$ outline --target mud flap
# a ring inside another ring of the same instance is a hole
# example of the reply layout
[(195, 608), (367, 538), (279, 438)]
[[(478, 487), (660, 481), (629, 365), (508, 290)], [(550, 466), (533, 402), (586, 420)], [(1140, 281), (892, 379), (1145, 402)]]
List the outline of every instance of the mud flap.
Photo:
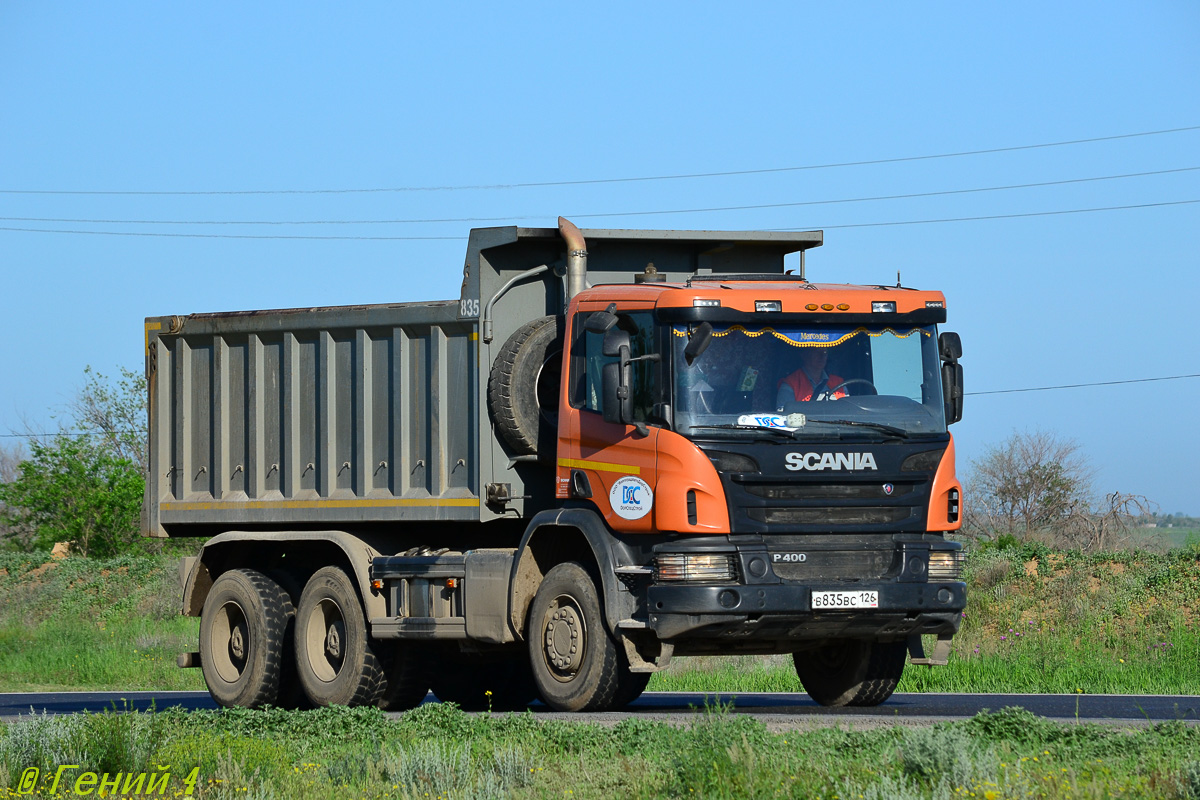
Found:
[(922, 639), (921, 635), (908, 636), (908, 646), (910, 658), (909, 663), (914, 665), (937, 666), (943, 666), (948, 664), (948, 658), (950, 650), (952, 635), (946, 634), (940, 634), (931, 657), (925, 655)]

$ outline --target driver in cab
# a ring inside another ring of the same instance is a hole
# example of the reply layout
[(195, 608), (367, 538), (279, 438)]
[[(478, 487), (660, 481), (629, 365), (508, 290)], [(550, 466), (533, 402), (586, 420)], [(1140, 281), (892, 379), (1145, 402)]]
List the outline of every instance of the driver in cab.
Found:
[(844, 381), (840, 376), (827, 373), (826, 367), (831, 347), (803, 347), (800, 356), (800, 368), (780, 381), (777, 394), (776, 407), (781, 409), (791, 403), (845, 398), (848, 394), (842, 386)]

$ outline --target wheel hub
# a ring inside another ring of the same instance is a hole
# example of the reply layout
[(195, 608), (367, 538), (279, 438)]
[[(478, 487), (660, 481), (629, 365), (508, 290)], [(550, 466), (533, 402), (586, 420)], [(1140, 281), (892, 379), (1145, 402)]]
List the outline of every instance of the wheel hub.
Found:
[(241, 626), (237, 626), (231, 631), (229, 644), (231, 655), (235, 658), (241, 660), (245, 658), (245, 635)]
[(328, 629), (325, 641), (325, 651), (329, 658), (335, 661), (341, 658), (342, 640), (342, 634), (340, 630), (340, 623), (333, 623)]
[(582, 661), (585, 633), (583, 621), (578, 609), (570, 605), (558, 607), (550, 616), (545, 627), (544, 645), (548, 664), (557, 672), (567, 675), (572, 675), (577, 672)]

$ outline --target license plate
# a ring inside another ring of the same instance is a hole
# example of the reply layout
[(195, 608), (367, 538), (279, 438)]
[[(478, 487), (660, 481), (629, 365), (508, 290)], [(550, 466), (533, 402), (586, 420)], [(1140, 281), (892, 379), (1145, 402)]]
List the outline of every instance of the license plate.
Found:
[(821, 609), (825, 610), (879, 608), (878, 591), (812, 591), (811, 606), (814, 610)]

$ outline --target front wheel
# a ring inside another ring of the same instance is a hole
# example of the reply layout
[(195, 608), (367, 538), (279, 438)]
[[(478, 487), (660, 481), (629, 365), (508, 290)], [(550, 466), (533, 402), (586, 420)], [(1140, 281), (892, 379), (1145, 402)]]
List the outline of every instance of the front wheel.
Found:
[(827, 640), (815, 649), (794, 653), (793, 658), (797, 674), (803, 687), (813, 700), (824, 706), (873, 706), (881, 704), (892, 695), (901, 678), (907, 653), (906, 642), (874, 642), (862, 640)]
[(627, 668), (617, 643), (605, 628), (599, 595), (592, 577), (583, 566), (574, 561), (554, 566), (544, 577), (530, 607), (527, 641), (534, 680), (542, 701), (557, 711), (591, 711), (607, 709), (617, 701), (621, 686), (621, 675)]
[(384, 671), (370, 644), (361, 604), (349, 576), (338, 567), (326, 567), (317, 571), (309, 580), (301, 596), (295, 626), (296, 668), (301, 685), (310, 701), (317, 706), (343, 705), (352, 706), (376, 704), (387, 685)]

